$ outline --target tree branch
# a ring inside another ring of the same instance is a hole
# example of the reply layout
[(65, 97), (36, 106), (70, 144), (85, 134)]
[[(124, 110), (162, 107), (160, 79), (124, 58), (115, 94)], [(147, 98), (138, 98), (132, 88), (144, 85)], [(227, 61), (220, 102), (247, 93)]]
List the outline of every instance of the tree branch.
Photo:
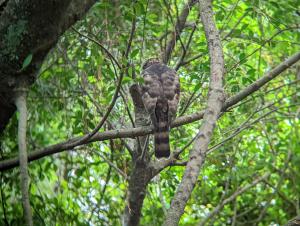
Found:
[[(147, 144), (148, 142), (145, 136), (135, 138), (134, 153), (132, 160), (132, 164), (133, 166), (130, 175), (128, 183), (128, 188), (125, 208), (122, 221), (122, 225), (127, 226), (138, 226), (142, 212), (142, 208), (144, 199), (146, 194), (146, 189), (148, 184), (152, 177), (152, 170), (149, 165), (150, 156), (148, 150), (149, 146)], [(138, 86), (133, 86), (129, 89), (134, 103), (135, 121), (135, 126), (143, 126), (147, 125), (148, 121), (148, 114), (145, 109), (143, 105), (141, 105), (139, 98), (140, 98)]]
[(223, 111), (229, 107), (234, 105), (246, 97), (253, 93), (259, 89), (267, 83), (276, 77), (285, 70), (290, 67), (298, 61), (300, 60), (300, 52), (298, 52), (277, 66), (272, 70), (268, 72), (261, 78), (251, 84), (235, 95), (226, 100), (226, 101), (223, 107)]
[(185, 27), (186, 20), (189, 14), (191, 7), (198, 1), (196, 0), (189, 0), (184, 6), (182, 11), (179, 17), (176, 22), (175, 28), (174, 28), (175, 30), (172, 34), (172, 36), (167, 45), (166, 49), (163, 54), (162, 59), (165, 64), (167, 64), (171, 56), (171, 54), (175, 46), (176, 42), (180, 37), (181, 32), (182, 32)]
[(214, 20), (211, 2), (206, 0), (199, 0), (201, 20), (204, 27), (207, 42), (210, 56), (211, 75), (210, 82), (210, 90), (208, 98), (208, 103), (203, 118), (203, 123), (201, 126), (196, 139), (194, 145), (190, 154), (190, 158), (188, 162), (181, 182), (175, 194), (163, 225), (170, 226), (174, 226), (178, 224), (187, 202), (194, 188), (201, 168), (204, 162), (208, 146), (217, 120), (221, 111), (223, 103), (225, 97), (223, 89), (224, 63), (223, 53), (219, 33), (215, 25)]

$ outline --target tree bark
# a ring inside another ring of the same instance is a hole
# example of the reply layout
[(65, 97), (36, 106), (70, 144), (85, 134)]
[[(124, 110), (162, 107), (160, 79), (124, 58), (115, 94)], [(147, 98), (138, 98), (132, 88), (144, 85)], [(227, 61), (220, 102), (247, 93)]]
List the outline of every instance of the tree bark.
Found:
[(124, 213), (123, 226), (135, 226), (139, 225), (143, 203), (146, 193), (147, 186), (151, 178), (150, 169), (147, 165), (149, 165), (147, 163), (139, 160), (138, 159), (134, 165), (131, 175), (130, 174), (129, 185), (127, 195), (127, 199), (125, 208)]
[(184, 6), (179, 17), (177, 19), (175, 26), (174, 31), (172, 34), (172, 36), (168, 43), (166, 47), (166, 49), (163, 54), (162, 59), (165, 64), (167, 64), (170, 59), (172, 52), (175, 46), (177, 40), (179, 39), (182, 32), (185, 27), (187, 18), (191, 9), (195, 4), (198, 1), (196, 0), (189, 0)]
[(163, 225), (170, 226), (178, 225), (180, 219), (184, 211), (187, 201), (188, 201), (197, 181), (200, 170), (205, 160), (207, 149), (217, 120), (222, 108), (223, 102), (225, 98), (223, 91), (224, 61), (222, 48), (219, 33), (215, 25), (212, 8), (210, 0), (199, 0), (201, 20), (204, 27), (206, 38), (208, 45), (210, 57), (210, 64), (211, 68), (210, 77), (210, 90), (208, 100), (208, 104), (203, 117), (203, 121), (192, 150), (190, 154), (190, 158), (188, 162), (181, 182), (175, 194)]
[(32, 226), (33, 224), (32, 218), (32, 214), (29, 197), (29, 177), (28, 172), (27, 149), (26, 141), (27, 121), (27, 111), (26, 96), (27, 90), (22, 90), (24, 91), (17, 91), (16, 93), (17, 95), (15, 101), (19, 113), (18, 134), (19, 157), (20, 163), (20, 184), (22, 196), (23, 213), (25, 221), (27, 226)]
[[(51, 48), (54, 47), (60, 35), (73, 24), (83, 16), (97, 0), (63, 0), (51, 0), (38, 3), (33, 0), (22, 0), (18, 1), (8, 0), (0, 4), (0, 134), (3, 132), (9, 120), (13, 115), (16, 110), (13, 99), (13, 90), (21, 84), (26, 84), (27, 87), (33, 83), (45, 57)], [(23, 61), (30, 55), (32, 55), (32, 59), (30, 63), (26, 68), (22, 68)]]
[(297, 216), (291, 220), (290, 220), (283, 226), (299, 226), (300, 224), (300, 215), (298, 216)]
[[(133, 167), (130, 176), (129, 181), (129, 185), (127, 195), (127, 199), (125, 208), (124, 213), (122, 225), (125, 226), (135, 226), (139, 225), (143, 203), (146, 193), (147, 186), (152, 177), (152, 169), (149, 164), (150, 160), (150, 155), (148, 151), (148, 144), (146, 136), (136, 138), (133, 156), (132, 163)], [(141, 99), (139, 88), (137, 85), (133, 85), (130, 90), (131, 95), (134, 103), (135, 109), (135, 126), (145, 126), (149, 123), (148, 114), (145, 109)]]

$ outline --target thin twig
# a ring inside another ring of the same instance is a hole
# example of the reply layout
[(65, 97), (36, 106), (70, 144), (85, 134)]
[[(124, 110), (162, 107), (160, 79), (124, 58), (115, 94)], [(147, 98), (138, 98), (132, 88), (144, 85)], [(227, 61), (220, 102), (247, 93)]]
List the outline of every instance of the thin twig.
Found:
[(196, 30), (198, 22), (200, 18), (200, 14), (198, 14), (198, 17), (193, 27), (192, 32), (191, 32), (186, 45), (185, 48), (183, 48), (182, 54), (178, 62), (175, 67), (176, 72), (180, 68), (182, 66), (182, 62), (183, 63), (188, 50), (192, 40), (194, 33)]
[(231, 35), (234, 31), (235, 29), (240, 23), (248, 14), (248, 11), (246, 11), (240, 18), (237, 22), (228, 33), (224, 36), (222, 40), (226, 40), (230, 35), (231, 37)]
[[(174, 48), (177, 40), (181, 40), (180, 37), (181, 34), (185, 26), (186, 20), (188, 16), (192, 6), (198, 1), (196, 0), (189, 0), (184, 6), (181, 12), (181, 13), (177, 19), (176, 23), (174, 26), (174, 33), (171, 34), (173, 34), (167, 45), (162, 57), (163, 62), (167, 64), (170, 59), (171, 55)], [(181, 41), (181, 44), (184, 48), (184, 46)], [(168, 6), (168, 5), (166, 2), (165, 4)], [(172, 15), (170, 18), (172, 19)]]
[(238, 5), (238, 4), (240, 1), (241, 0), (237, 0), (237, 1), (234, 6), (232, 10), (230, 10), (230, 11), (227, 15), (225, 19), (223, 21), (222, 26), (220, 30), (220, 34), (224, 31), (224, 27), (226, 27), (230, 21), (231, 17), (232, 17), (233, 13)]
[(117, 173), (118, 173), (126, 180), (128, 179), (126, 174), (121, 170), (113, 163), (108, 159), (102, 155), (103, 154), (98, 151), (94, 150), (92, 150), (92, 152), (98, 155), (106, 162), (114, 169), (115, 169)]
[[(136, 28), (136, 16), (134, 16), (132, 20), (131, 32), (130, 33), (129, 39), (127, 45), (126, 51), (124, 55), (126, 59), (128, 59), (128, 55), (129, 55), (133, 39)], [(135, 8), (133, 7), (134, 15), (135, 13)]]

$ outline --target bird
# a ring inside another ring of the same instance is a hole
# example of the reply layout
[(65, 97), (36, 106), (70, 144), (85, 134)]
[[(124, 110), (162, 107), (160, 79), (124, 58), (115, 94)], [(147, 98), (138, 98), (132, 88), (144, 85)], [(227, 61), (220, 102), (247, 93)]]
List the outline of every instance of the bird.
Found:
[(141, 87), (141, 95), (144, 106), (147, 112), (150, 116), (150, 119), (154, 128), (154, 144), (155, 154), (156, 158), (168, 158), (170, 155), (170, 151), (169, 134), (171, 122), (175, 119), (180, 95), (180, 84), (179, 77), (175, 70), (169, 67), (163, 63), (157, 58), (150, 58), (143, 63), (141, 75), (144, 81)]

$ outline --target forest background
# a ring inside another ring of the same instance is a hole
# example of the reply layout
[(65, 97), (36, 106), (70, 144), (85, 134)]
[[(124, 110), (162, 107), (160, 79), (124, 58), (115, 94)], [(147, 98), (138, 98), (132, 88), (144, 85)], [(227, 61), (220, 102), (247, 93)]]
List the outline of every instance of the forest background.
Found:
[[(300, 2), (296, 0), (216, 0), (212, 2), (204, 0), (177, 0), (49, 1), (37, 4), (29, 0), (16, 1), (6, 0), (0, 2), (0, 123), (1, 142), (0, 159), (0, 225), (24, 225), (24, 216), (28, 225), (233, 225), (283, 225), (296, 216), (300, 216), (300, 87), (300, 66), (296, 64), (300, 57)], [(157, 57), (177, 71), (180, 77), (181, 87), (180, 105), (172, 127), (170, 140), (172, 152), (171, 158), (159, 161), (153, 157), (153, 146), (152, 129), (142, 105), (136, 84), (144, 83), (140, 75), (142, 62), (151, 57)], [(19, 150), (26, 146), (28, 154), (28, 183), (20, 181)], [(22, 135), (27, 134), (25, 145), (19, 142)], [(26, 102), (18, 102), (18, 97), (26, 95)], [(25, 121), (27, 125), (25, 132), (20, 129)], [(27, 111), (22, 110), (22, 104), (27, 103)], [(28, 189), (29, 198), (24, 197)]]

